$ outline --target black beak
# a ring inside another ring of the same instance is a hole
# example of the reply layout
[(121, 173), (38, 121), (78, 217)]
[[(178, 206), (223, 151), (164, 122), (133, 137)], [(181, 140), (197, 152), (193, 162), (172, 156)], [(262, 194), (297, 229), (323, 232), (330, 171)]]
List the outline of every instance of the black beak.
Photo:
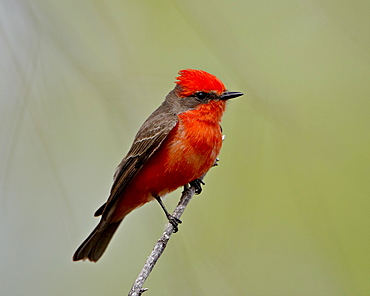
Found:
[(224, 92), (220, 97), (221, 100), (226, 100), (238, 97), (243, 95), (243, 93), (239, 92)]

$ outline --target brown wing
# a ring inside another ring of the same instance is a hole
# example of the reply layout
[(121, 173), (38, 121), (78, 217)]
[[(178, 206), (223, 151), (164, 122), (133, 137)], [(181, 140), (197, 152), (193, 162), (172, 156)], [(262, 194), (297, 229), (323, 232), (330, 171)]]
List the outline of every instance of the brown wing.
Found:
[(106, 203), (96, 211), (95, 216), (103, 215), (103, 220), (106, 220), (109, 215), (112, 208), (121, 194), (132, 179), (138, 172), (150, 157), (160, 146), (169, 133), (175, 126), (177, 123), (177, 114), (172, 111), (168, 103), (165, 101), (158, 109), (154, 111), (148, 119), (144, 123), (135, 137), (134, 141), (128, 153), (118, 166), (115, 175), (110, 195)]

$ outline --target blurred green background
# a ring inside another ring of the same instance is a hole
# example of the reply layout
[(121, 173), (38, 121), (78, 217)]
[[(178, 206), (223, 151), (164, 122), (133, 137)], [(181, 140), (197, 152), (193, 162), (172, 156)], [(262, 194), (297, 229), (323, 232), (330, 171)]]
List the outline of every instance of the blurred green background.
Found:
[[(183, 217), (179, 233), (173, 236), (165, 252), (144, 286), (150, 288), (146, 295), (370, 295), (370, 202), (369, 162), (370, 140), (370, 1), (234, 1), (30, 1), (2, 1), (0, 12), (1, 85), (0, 90), (0, 199), (0, 286), (2, 295), (126, 295), (165, 225), (164, 215), (156, 203), (148, 204), (126, 218), (105, 254), (97, 264), (71, 261), (72, 253), (98, 222), (92, 214), (107, 198), (115, 168), (127, 151), (138, 128), (174, 86), (174, 79), (180, 69), (188, 68), (203, 69), (219, 77), (231, 91), (242, 91), (246, 95), (230, 102), (222, 124), (226, 137), (218, 166), (207, 175), (203, 193), (192, 200)], [(173, 210), (181, 192), (174, 192), (165, 202)]]

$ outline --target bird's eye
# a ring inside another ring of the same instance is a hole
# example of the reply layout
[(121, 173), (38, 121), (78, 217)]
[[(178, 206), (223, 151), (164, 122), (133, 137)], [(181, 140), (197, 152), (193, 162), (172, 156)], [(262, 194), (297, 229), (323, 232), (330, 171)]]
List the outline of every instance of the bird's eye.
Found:
[(195, 95), (198, 99), (203, 100), (207, 97), (207, 93), (205, 92), (199, 92), (195, 93)]

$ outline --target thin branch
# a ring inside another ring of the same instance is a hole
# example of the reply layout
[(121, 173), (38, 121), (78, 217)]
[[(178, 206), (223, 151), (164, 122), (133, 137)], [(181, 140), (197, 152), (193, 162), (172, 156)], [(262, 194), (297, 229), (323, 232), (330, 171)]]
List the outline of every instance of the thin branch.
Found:
[[(162, 255), (173, 232), (173, 225), (170, 223), (168, 223), (165, 230), (162, 235), (160, 239), (158, 240), (151, 253), (134, 283), (128, 295), (129, 296), (139, 296), (148, 289), (143, 288), (144, 283), (146, 279), (147, 279), (159, 258)], [(179, 219), (184, 212), (186, 207), (195, 193), (195, 188), (192, 186), (185, 185), (179, 202), (177, 206), (174, 211), (173, 216)]]

